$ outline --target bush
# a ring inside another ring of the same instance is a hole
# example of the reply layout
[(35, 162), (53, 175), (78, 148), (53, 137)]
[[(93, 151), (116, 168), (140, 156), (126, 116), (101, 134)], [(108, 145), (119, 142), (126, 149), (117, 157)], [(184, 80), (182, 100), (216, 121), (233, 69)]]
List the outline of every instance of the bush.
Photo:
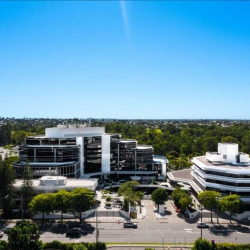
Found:
[(97, 242), (99, 243), (90, 243), (88, 246), (88, 250), (106, 250), (106, 244), (101, 242)]
[(105, 202), (105, 206), (110, 207), (112, 206), (112, 204), (107, 202), (106, 204)]
[(111, 196), (109, 196), (106, 198), (106, 202), (107, 200), (108, 202), (111, 201)]
[(192, 246), (192, 250), (211, 250), (212, 248), (212, 244), (206, 239), (198, 238), (194, 243), (193, 248)]
[(132, 219), (136, 219), (137, 218), (137, 214), (135, 212), (131, 212), (131, 217)]
[(0, 241), (0, 250), (7, 250), (8, 249), (7, 245), (8, 245), (6, 241)]
[(73, 248), (73, 250), (87, 250), (89, 249), (85, 246), (81, 244), (77, 244), (79, 245), (74, 245)]
[(124, 200), (123, 210), (127, 212), (129, 211), (129, 201), (126, 197)]
[[(58, 241), (54, 241), (49, 243), (44, 243), (44, 248), (42, 249), (47, 249), (64, 250), (106, 250), (106, 244), (101, 242), (95, 243), (62, 243)], [(2, 250), (1, 247), (0, 249)], [(4, 248), (3, 250), (5, 250)]]
[(105, 190), (105, 189), (101, 192), (105, 195), (106, 194), (110, 194), (110, 191), (109, 190)]

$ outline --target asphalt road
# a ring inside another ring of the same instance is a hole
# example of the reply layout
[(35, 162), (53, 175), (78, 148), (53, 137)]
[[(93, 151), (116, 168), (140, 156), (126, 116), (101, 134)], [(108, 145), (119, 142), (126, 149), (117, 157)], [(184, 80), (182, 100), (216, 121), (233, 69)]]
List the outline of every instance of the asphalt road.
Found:
[[(191, 225), (176, 223), (177, 224), (169, 223), (146, 223), (140, 222), (137, 229), (123, 228), (123, 224), (109, 223), (99, 223), (99, 241), (106, 242), (125, 242), (128, 244), (134, 242), (148, 242), (163, 243), (163, 239), (165, 243), (177, 243), (175, 244), (192, 243), (201, 235), (201, 231), (196, 226), (196, 224), (189, 224)], [(231, 229), (226, 227), (221, 229), (203, 229), (203, 237), (209, 240), (215, 240), (215, 242), (250, 243), (250, 239), (249, 234), (250, 230), (246, 227), (241, 228), (240, 232), (235, 228)], [(67, 229), (49, 229), (41, 234), (41, 240), (44, 242), (50, 242), (54, 240), (58, 240), (62, 242), (95, 242), (96, 236), (95, 224), (90, 224), (88, 228), (84, 228), (84, 234), (79, 238), (66, 238), (65, 233)], [(6, 235), (1, 239), (7, 239)]]

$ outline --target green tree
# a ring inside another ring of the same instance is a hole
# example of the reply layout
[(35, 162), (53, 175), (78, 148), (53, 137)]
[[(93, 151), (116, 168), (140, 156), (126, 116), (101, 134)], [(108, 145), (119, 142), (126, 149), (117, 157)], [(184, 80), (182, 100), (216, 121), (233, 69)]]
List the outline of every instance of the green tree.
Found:
[(133, 188), (132, 189), (134, 192), (139, 184), (139, 182), (137, 181), (129, 181), (127, 182), (126, 182), (120, 186), (118, 190), (118, 194), (121, 195), (129, 188)]
[(151, 198), (155, 203), (156, 205), (157, 203), (158, 209), (159, 211), (159, 206), (160, 204), (164, 204), (168, 199), (168, 194), (166, 190), (167, 189), (162, 188), (158, 188), (155, 190), (154, 191), (151, 196)]
[(224, 197), (219, 201), (220, 207), (223, 212), (229, 212), (230, 218), (230, 222), (231, 224), (231, 220), (232, 216), (234, 216), (239, 212), (240, 208), (241, 201), (240, 200), (240, 196), (235, 194), (231, 194), (229, 195)]
[(231, 136), (225, 136), (227, 137), (222, 137), (221, 142), (234, 143), (238, 143), (237, 139)]
[(182, 191), (180, 187), (176, 187), (173, 192), (172, 191), (171, 197), (174, 201), (175, 205), (179, 208), (181, 207), (180, 203), (180, 199), (186, 195), (187, 195), (186, 191), (183, 190)]
[(21, 189), (21, 193), (22, 197), (21, 197), (23, 204), (23, 209), (26, 214), (28, 208), (28, 204), (29, 204), (34, 194), (33, 187), (33, 180), (32, 182), (33, 177), (33, 173), (29, 163), (27, 161), (27, 163), (23, 171), (23, 175)]
[(34, 197), (31, 201), (29, 205), (31, 213), (36, 214), (41, 213), (43, 214), (42, 221), (42, 226), (44, 223), (45, 212), (46, 214), (50, 214), (48, 213), (53, 212), (53, 199), (55, 195), (50, 193), (46, 194), (40, 194)]
[(24, 131), (13, 131), (11, 137), (11, 141), (12, 139), (13, 143), (20, 145), (20, 144), (24, 143), (26, 136), (26, 132)]
[(53, 204), (55, 211), (61, 211), (61, 225), (62, 227), (63, 217), (63, 213), (67, 213), (70, 209), (70, 204), (71, 194), (65, 190), (59, 190), (58, 192), (53, 195), (55, 195), (54, 200), (54, 204)]
[(192, 205), (193, 204), (192, 202), (192, 198), (187, 194), (183, 195), (180, 199), (179, 202), (181, 209), (182, 212), (184, 213), (188, 207)]
[(218, 141), (216, 137), (205, 137), (203, 140), (202, 147), (203, 145), (203, 151), (205, 152), (209, 151), (212, 152), (217, 151), (218, 143)]
[(216, 206), (217, 206), (218, 198), (220, 195), (221, 194), (215, 191), (203, 191), (198, 194), (198, 199), (201, 204), (206, 208), (210, 209), (211, 211), (211, 222), (213, 223), (212, 213)]
[(38, 231), (38, 227), (36, 224), (25, 221), (22, 222), (22, 223), (18, 225), (11, 229), (9, 229), (7, 233), (8, 237), (8, 246), (10, 250), (27, 250), (25, 249), (34, 250), (38, 250), (43, 249), (43, 247), (42, 243), (39, 239), (40, 235)]
[(73, 212), (79, 213), (80, 223), (82, 218), (81, 213), (86, 211), (90, 210), (92, 206), (93, 206), (95, 201), (94, 198), (94, 192), (88, 189), (84, 188), (76, 188), (71, 192), (70, 199), (71, 208)]
[(8, 158), (7, 157), (4, 161), (0, 161), (0, 209), (1, 209), (5, 212), (11, 205), (13, 200), (14, 192), (13, 188), (14, 178), (14, 173), (12, 165)]

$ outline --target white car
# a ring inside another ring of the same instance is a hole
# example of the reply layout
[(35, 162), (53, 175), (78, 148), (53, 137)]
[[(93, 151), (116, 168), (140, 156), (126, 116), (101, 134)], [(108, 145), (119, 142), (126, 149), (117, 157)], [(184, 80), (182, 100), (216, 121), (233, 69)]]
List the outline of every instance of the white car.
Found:
[(4, 234), (4, 232), (2, 231), (0, 231), (0, 238), (2, 238)]

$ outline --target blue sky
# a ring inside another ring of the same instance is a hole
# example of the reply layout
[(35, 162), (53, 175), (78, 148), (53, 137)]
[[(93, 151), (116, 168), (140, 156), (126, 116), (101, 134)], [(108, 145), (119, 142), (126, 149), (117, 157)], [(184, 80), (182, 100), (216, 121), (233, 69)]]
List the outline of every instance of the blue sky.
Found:
[(44, 117), (113, 118), (150, 119), (207, 118), (250, 119), (250, 2), (216, 1), (176, 1), (130, 1), (126, 2), (114, 1), (74, 1), (48, 1), (20, 2), (0, 1), (0, 116), (9, 117)]

